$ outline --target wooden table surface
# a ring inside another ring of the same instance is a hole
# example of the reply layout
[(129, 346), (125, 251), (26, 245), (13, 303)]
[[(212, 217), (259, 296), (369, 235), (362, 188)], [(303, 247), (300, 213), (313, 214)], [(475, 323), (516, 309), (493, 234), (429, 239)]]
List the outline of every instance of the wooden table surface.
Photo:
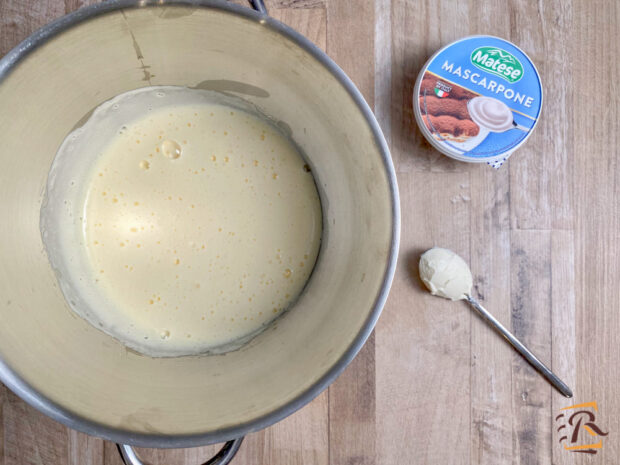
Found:
[[(613, 0), (567, 0), (456, 2), (389, 0), (268, 0), (270, 14), (297, 29), (326, 51), (352, 78), (375, 111), (390, 144), (398, 178), (402, 206), (402, 238), (399, 262), (391, 294), (374, 333), (353, 363), (330, 388), (302, 410), (270, 428), (247, 437), (234, 463), (238, 465), (357, 464), (617, 464), (620, 456), (620, 168), (617, 148), (620, 143), (620, 32), (620, 4)], [(500, 170), (456, 162), (431, 149), (415, 126), (411, 103), (414, 80), (425, 60), (441, 46), (466, 35), (483, 33), (499, 36), (515, 42), (532, 58), (541, 74), (546, 95), (541, 121), (531, 138)], [(34, 410), (0, 384), (0, 465), (121, 465), (114, 445), (65, 428)], [(420, 252), (434, 245), (451, 248), (468, 260), (474, 272), (475, 290), (487, 307), (575, 389), (574, 400), (564, 399), (462, 303), (452, 303), (426, 294), (415, 273)], [(0, 56), (48, 21), (90, 2), (79, 0), (0, 0)], [(555, 419), (563, 406), (597, 401), (596, 424), (607, 437), (591, 437), (583, 429), (579, 442), (603, 442), (596, 455), (563, 450)], [(144, 451), (144, 457), (158, 465), (198, 464), (216, 449), (212, 446), (190, 450)]]

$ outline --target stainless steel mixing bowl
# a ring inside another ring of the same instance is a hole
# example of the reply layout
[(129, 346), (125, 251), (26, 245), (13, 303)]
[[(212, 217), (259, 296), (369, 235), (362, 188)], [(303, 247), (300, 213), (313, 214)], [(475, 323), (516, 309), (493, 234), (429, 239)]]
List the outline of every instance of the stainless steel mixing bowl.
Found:
[[(303, 36), (265, 14), (225, 2), (205, 1), (111, 1), (81, 9), (40, 29), (0, 61), (0, 258), (0, 379), (27, 402), (53, 418), (73, 428), (117, 442), (148, 447), (187, 447), (231, 440), (273, 424), (303, 406), (326, 388), (351, 361), (371, 332), (385, 302), (395, 268), (399, 237), (399, 205), (395, 174), (386, 142), (368, 105), (348, 77), (327, 56)], [(301, 298), (281, 319), (241, 349), (223, 355), (158, 359), (139, 355), (76, 316), (65, 302), (45, 253), (39, 228), (39, 215), (48, 171), (61, 140), (98, 104), (120, 93), (150, 84), (189, 86), (228, 92), (252, 102), (287, 128), (309, 159), (320, 193), (325, 220), (319, 261)]]

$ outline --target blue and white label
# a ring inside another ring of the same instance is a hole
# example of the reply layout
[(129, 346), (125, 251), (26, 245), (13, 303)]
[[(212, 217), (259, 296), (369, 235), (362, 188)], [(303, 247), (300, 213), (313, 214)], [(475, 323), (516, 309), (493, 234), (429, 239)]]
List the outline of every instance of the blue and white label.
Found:
[(488, 36), (473, 36), (453, 43), (438, 52), (428, 63), (420, 80), (416, 112), (426, 137), (432, 139), (443, 151), (460, 159), (475, 159), (479, 161), (502, 160), (528, 138), (539, 117), (542, 103), (542, 89), (539, 76), (532, 62), (518, 47), (504, 40)]

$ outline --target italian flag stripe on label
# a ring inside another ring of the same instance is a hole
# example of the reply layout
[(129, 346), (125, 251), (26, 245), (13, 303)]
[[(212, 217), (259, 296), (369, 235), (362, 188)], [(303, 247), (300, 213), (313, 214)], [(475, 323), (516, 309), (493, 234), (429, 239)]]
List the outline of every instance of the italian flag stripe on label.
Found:
[(437, 88), (435, 88), (434, 91), (437, 96), (441, 98), (445, 97), (449, 94), (448, 93)]

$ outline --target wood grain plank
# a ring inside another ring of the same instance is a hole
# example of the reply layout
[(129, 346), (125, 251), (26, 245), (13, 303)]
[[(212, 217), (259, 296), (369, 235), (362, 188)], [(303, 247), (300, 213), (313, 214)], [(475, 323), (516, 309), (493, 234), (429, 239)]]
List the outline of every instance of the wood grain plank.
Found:
[(97, 3), (99, 3), (104, 0), (64, 0), (65, 8), (65, 13), (70, 13), (80, 8)]
[(65, 12), (65, 5), (63, 0), (51, 0), (31, 1), (27, 2), (19, 0), (2, 0), (0, 3), (0, 56), (2, 56), (33, 32), (53, 19), (62, 16)]
[[(511, 234), (511, 303), (512, 311), (511, 326), (513, 334), (519, 339), (544, 363), (550, 365), (551, 358), (551, 233), (547, 231), (535, 231), (513, 230)], [(551, 386), (515, 351), (512, 358), (513, 445), (514, 463), (526, 465), (536, 463), (551, 463)]]
[[(266, 430), (265, 434), (266, 440), (269, 446), (264, 463), (283, 465), (326, 465), (330, 463), (329, 459), (328, 400), (328, 393), (324, 392), (307, 406)], [(256, 463), (253, 459), (246, 464)]]
[[(590, 135), (592, 139), (577, 167), (593, 181), (591, 185), (578, 187), (578, 225), (576, 229), (577, 257), (577, 281), (580, 285), (577, 295), (577, 317), (578, 333), (577, 349), (580, 355), (578, 368), (579, 378), (578, 386), (582, 398), (597, 401), (601, 409), (601, 425), (614, 432), (620, 431), (620, 396), (618, 392), (618, 381), (620, 377), (620, 348), (617, 337), (620, 327), (620, 316), (618, 310), (620, 299), (620, 259), (620, 168), (617, 145), (620, 141), (616, 124), (620, 119), (620, 101), (611, 99), (605, 103), (606, 108), (597, 123), (590, 126), (580, 123), (575, 125), (581, 135)], [(612, 463), (620, 454), (620, 440), (608, 440), (601, 459)], [(613, 153), (605, 160), (585, 160), (592, 149), (598, 154), (607, 151)], [(592, 97), (578, 96), (583, 107), (590, 105)], [(585, 149), (586, 144), (576, 141), (576, 148)]]
[[(327, 422), (328, 414), (327, 393), (323, 393), (309, 405), (268, 429), (247, 436), (234, 461), (235, 465), (252, 465), (265, 463), (277, 465), (325, 465), (329, 464)], [(173, 449), (167, 450), (138, 448), (137, 451), (142, 459), (154, 464), (177, 465), (192, 465), (204, 462), (215, 454), (221, 445), (210, 446), (187, 449)], [(106, 465), (121, 465), (116, 456), (116, 452), (111, 444), (106, 449)]]
[(391, 147), (392, 80), (392, 36), (391, 17), (392, 13), (391, 0), (375, 0), (375, 26), (374, 49), (374, 113), (388, 143)]
[(375, 389), (375, 337), (373, 332), (367, 341), (364, 347), (345, 371), (330, 388), (329, 393), (329, 464), (371, 465), (376, 463), (376, 412)]
[[(471, 463), (483, 465), (511, 463), (513, 455), (512, 400), (512, 375), (511, 362), (513, 355), (513, 349), (484, 322), (477, 317), (473, 317), (471, 329)], [(469, 190), (471, 197), (471, 258), (470, 263), (474, 277), (474, 291), (496, 318), (508, 325), (511, 319), (510, 292), (510, 212), (511, 189), (509, 169), (505, 166), (496, 171), (486, 166), (471, 170)], [(489, 34), (505, 38), (510, 28), (510, 15), (505, 14), (506, 2), (488, 1), (475, 10), (476, 14), (470, 14), (470, 34)]]
[(442, 46), (469, 33), (469, 16), (466, 2), (421, 2), (413, 0), (392, 0), (392, 93), (392, 139), (391, 151), (398, 171), (420, 170), (425, 171), (466, 171), (468, 166), (443, 155), (429, 145), (417, 127), (412, 107), (413, 89), (417, 76), (427, 59)]
[[(375, 450), (376, 425), (375, 420), (375, 350), (374, 337), (371, 336), (354, 361), (329, 389), (329, 462), (335, 464), (358, 464), (363, 465), (376, 463)], [(327, 6), (327, 52), (351, 78), (363, 95), (371, 107), (374, 103), (375, 77), (375, 6), (374, 1), (357, 2), (328, 1)], [(356, 49), (359, 53), (350, 53)]]
[(278, 9), (270, 11), (271, 16), (281, 21), (299, 32), (310, 40), (322, 50), (325, 51), (326, 47), (326, 31), (327, 25), (326, 10), (323, 8), (310, 8), (306, 9), (296, 8), (289, 8), (287, 9)]
[[(326, 0), (263, 0), (270, 16), (277, 17), (279, 10), (296, 9), (325, 9), (326, 5)], [(242, 6), (249, 7), (249, 0), (228, 0), (234, 3), (238, 4)], [(70, 2), (75, 0), (66, 0)]]
[[(271, 450), (271, 446), (268, 439), (269, 429), (266, 429), (249, 435), (245, 437), (242, 445), (233, 462), (233, 465), (256, 465), (269, 463), (268, 456)], [(186, 464), (190, 465), (194, 464)]]
[(64, 464), (69, 463), (68, 436), (67, 428), (29, 406), (11, 392), (7, 391), (2, 410), (4, 445), (4, 465), (33, 465)]
[(67, 428), (68, 440), (68, 454), (69, 458), (68, 465), (104, 465), (104, 457), (103, 453), (104, 443), (102, 439), (87, 435), (71, 429)]
[(324, 9), (326, 4), (326, 0), (271, 0), (270, 4), (271, 8), (282, 9), (297, 8), (306, 9), (319, 8)]
[[(617, 59), (619, 54), (617, 47), (607, 47), (607, 44), (620, 44), (620, 30), (618, 26), (620, 19), (620, 7), (617, 2), (605, 0), (573, 0), (573, 11), (568, 43), (571, 50), (571, 62), (573, 66), (571, 70), (575, 93), (581, 96), (593, 97), (591, 101), (580, 101), (575, 104), (577, 111), (573, 112), (573, 118), (578, 125), (587, 127), (598, 126), (599, 118), (605, 111), (605, 106), (599, 107), (596, 105), (605, 102), (609, 99), (617, 100), (620, 90), (620, 84), (618, 80), (620, 73), (620, 60)], [(600, 144), (605, 148), (612, 149), (612, 153), (601, 151), (600, 155), (605, 158), (611, 157), (616, 146), (609, 141), (601, 141)], [(585, 139), (581, 139), (580, 147), (585, 145), (592, 141)], [(587, 111), (591, 113), (582, 113), (578, 110)]]
[(0, 464), (5, 465), (5, 455), (6, 447), (5, 436), (7, 433), (4, 426), (4, 408), (8, 401), (9, 390), (4, 384), (0, 383)]
[[(620, 19), (620, 9), (617, 2), (580, 2), (574, 15), (575, 29), (572, 46), (573, 58), (576, 68), (574, 77), (575, 109), (573, 116), (574, 130), (572, 140), (577, 156), (574, 187), (576, 208), (575, 249), (576, 265), (576, 319), (578, 364), (577, 371), (579, 396), (585, 401), (596, 401), (600, 407), (596, 423), (610, 433), (596, 459), (602, 463), (615, 463), (620, 455), (620, 395), (617, 390), (620, 377), (620, 346), (617, 341), (620, 324), (619, 304), (620, 300), (620, 260), (620, 175), (618, 126), (620, 119), (620, 100), (617, 93), (620, 70), (618, 63), (618, 52), (600, 44), (620, 43), (620, 33), (617, 26)], [(604, 6), (606, 11), (595, 11)]]
[(116, 446), (114, 443), (108, 441), (104, 441), (103, 453), (104, 465), (124, 465)]
[(579, 355), (577, 369), (577, 392), (583, 401), (597, 401), (600, 413), (597, 417), (597, 424), (609, 433), (602, 450), (595, 459), (581, 458), (578, 463), (616, 463), (620, 454), (620, 391), (618, 387), (620, 376), (620, 346), (617, 341), (620, 330), (620, 286), (620, 178), (619, 145), (620, 99), (618, 95), (620, 76), (620, 54), (617, 47), (606, 46), (620, 43), (620, 5), (615, 2), (579, 0), (573, 15), (572, 53), (574, 97), (573, 128), (572, 144), (577, 155), (573, 187), (576, 207), (575, 249), (576, 269), (576, 350)]
[(453, 302), (432, 296), (428, 293), (419, 279), (418, 263), (421, 253), (435, 245), (450, 248), (465, 258), (469, 259), (470, 203), (459, 198), (463, 190), (460, 185), (468, 182), (466, 173), (432, 173), (416, 171), (399, 174), (400, 195), (404, 206), (402, 210), (402, 227), (407, 233), (402, 236), (398, 267), (390, 297), (376, 330), (377, 464), (445, 463), (453, 465), (470, 463), (470, 442), (469, 438), (470, 418), (470, 335), (471, 313), (464, 302)]
[(552, 422), (552, 460), (555, 465), (572, 465), (580, 454), (568, 453), (563, 449), (559, 441), (560, 435), (557, 431), (559, 424), (554, 421), (555, 417), (560, 413), (560, 409), (579, 402), (575, 400), (581, 397), (576, 385), (576, 361), (577, 363), (575, 340), (576, 325), (575, 316), (575, 275), (574, 232), (562, 230), (551, 232), (551, 277), (552, 359), (551, 368), (575, 393), (576, 399), (568, 399), (552, 390), (552, 406), (551, 410)]
[[(464, 186), (464, 193), (471, 197), (471, 255), (470, 264), (474, 278), (474, 293), (494, 316), (508, 326), (511, 317), (510, 296), (510, 209), (509, 172), (505, 169), (495, 171), (486, 166), (471, 171), (470, 185)], [(513, 455), (512, 432), (512, 388), (511, 365), (513, 351), (506, 341), (478, 317), (472, 317), (471, 340), (471, 464), (489, 464), (510, 463)]]
[[(374, 1), (351, 2), (335, 0), (327, 2), (327, 22), (329, 26), (327, 32), (327, 53), (345, 72), (353, 81), (371, 107), (374, 100), (374, 38), (375, 30), (374, 26), (375, 8)], [(358, 53), (351, 53), (354, 49)]]
[(520, 229), (571, 229), (573, 220), (571, 187), (574, 164), (574, 150), (570, 142), (572, 131), (571, 117), (573, 110), (571, 71), (572, 67), (568, 48), (558, 45), (569, 36), (572, 14), (572, 1), (547, 0), (536, 5), (521, 1), (514, 4), (511, 17), (512, 25), (509, 39), (525, 51), (533, 61), (541, 76), (544, 94), (544, 105), (538, 126), (526, 143), (516, 151), (510, 161), (511, 184), (516, 187), (512, 190), (511, 210), (513, 227)]

